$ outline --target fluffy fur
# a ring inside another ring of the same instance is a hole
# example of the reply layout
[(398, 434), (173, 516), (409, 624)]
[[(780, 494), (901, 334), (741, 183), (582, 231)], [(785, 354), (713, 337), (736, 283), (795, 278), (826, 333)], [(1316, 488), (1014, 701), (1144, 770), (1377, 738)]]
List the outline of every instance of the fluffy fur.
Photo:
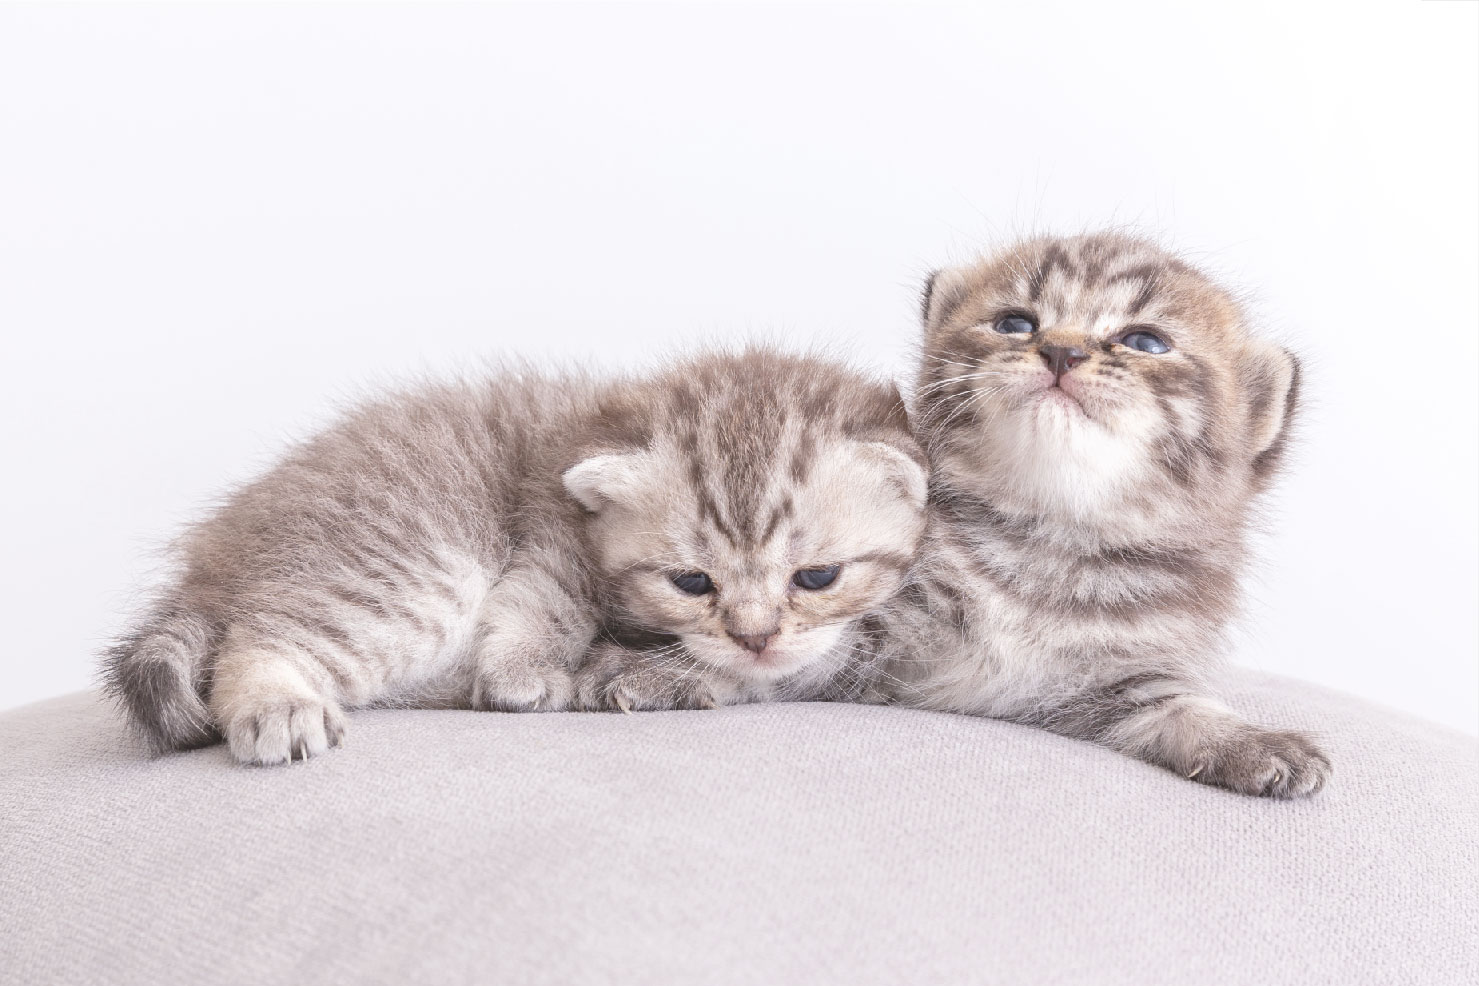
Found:
[[(664, 654), (677, 653), (709, 670), (725, 701), (780, 693), (847, 660), (858, 622), (899, 590), (924, 529), (925, 469), (895, 388), (814, 359), (753, 351), (692, 359), (650, 379), (600, 382), (584, 377), (505, 373), (485, 382), (429, 388), (371, 403), (296, 450), (180, 540), (180, 573), (145, 620), (105, 654), (103, 682), (159, 749), (197, 746), (223, 736), (241, 762), (272, 763), (318, 754), (342, 740), (345, 708), (388, 703), (520, 711), (631, 703), (601, 670), (639, 642), (646, 665), (670, 669)], [(796, 570), (840, 564), (837, 581), (818, 592), (793, 585)], [(672, 577), (707, 572), (713, 591), (686, 595)], [(578, 685), (571, 674), (587, 653), (589, 670)]]
[[(1198, 781), (1248, 794), (1285, 797), (1311, 794), (1323, 785), (1331, 764), (1307, 735), (1248, 724), (1208, 693), (1204, 680), (1221, 652), (1226, 625), (1237, 610), (1249, 512), (1280, 466), (1298, 401), (1299, 365), (1286, 350), (1251, 335), (1236, 301), (1203, 274), (1147, 241), (1107, 234), (1025, 241), (971, 265), (932, 276), (925, 293), (923, 353), (913, 404), (914, 428), (932, 463), (929, 528), (914, 575), (887, 608), (863, 621), (847, 667), (786, 697), (877, 701), (1016, 720), (1112, 747)], [(675, 701), (673, 680), (629, 657), (613, 663), (663, 701)], [(1134, 332), (1154, 332), (1170, 349), (1154, 354), (1125, 345)], [(704, 694), (684, 670), (681, 689)]]
[[(1248, 724), (1208, 694), (1202, 680), (1222, 649), (1224, 629), (1237, 608), (1249, 512), (1283, 458), (1298, 400), (1299, 365), (1286, 350), (1250, 335), (1243, 312), (1228, 293), (1181, 260), (1140, 239), (1109, 235), (1029, 240), (965, 268), (942, 271), (931, 280), (924, 302), (924, 350), (914, 402), (916, 430), (932, 461), (931, 522), (919, 578), (884, 615), (889, 699), (911, 705), (1012, 719), (1104, 744), (1194, 779), (1249, 794), (1293, 797), (1319, 790), (1330, 763), (1306, 735)], [(1152, 332), (1171, 348), (1162, 354), (1127, 346), (1134, 332)]]

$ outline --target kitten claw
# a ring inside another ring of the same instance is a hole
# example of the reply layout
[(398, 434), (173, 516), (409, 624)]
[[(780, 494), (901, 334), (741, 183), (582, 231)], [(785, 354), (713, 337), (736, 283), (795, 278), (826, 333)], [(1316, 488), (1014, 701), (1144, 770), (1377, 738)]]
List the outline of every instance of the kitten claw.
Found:
[(264, 696), (253, 706), (238, 707), (224, 723), (223, 731), (232, 755), (242, 763), (259, 765), (290, 764), (299, 761), (305, 762), (342, 743), (344, 728), (340, 711), (327, 701), (295, 695), (277, 696)]
[(616, 691), (612, 696), (615, 703), (624, 714), (631, 714), (632, 710), (625, 694), (620, 691)]
[(1186, 776), (1188, 780), (1194, 779), (1201, 773), (1205, 766), (1205, 764), (1200, 764)]
[(1224, 787), (1241, 794), (1285, 799), (1310, 796), (1322, 788), (1331, 770), (1330, 761), (1311, 738), (1296, 731), (1246, 726), (1236, 739), (1221, 746), (1190, 777), (1201, 783)]

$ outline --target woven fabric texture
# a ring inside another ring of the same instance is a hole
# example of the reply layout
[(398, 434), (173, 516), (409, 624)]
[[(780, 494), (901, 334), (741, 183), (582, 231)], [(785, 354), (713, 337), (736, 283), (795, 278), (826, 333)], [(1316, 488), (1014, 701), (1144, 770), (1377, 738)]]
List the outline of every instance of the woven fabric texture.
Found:
[(0, 716), (0, 983), (254, 983), (929, 984), (1466, 984), (1479, 981), (1479, 740), (1306, 684), (1245, 672), (1229, 677), (1223, 694), (1254, 719), (1320, 733), (1336, 766), (1331, 785), (1313, 800), (1284, 804), (1224, 794), (1092, 746), (1012, 724), (892, 708), (803, 704), (633, 715), (375, 711), (353, 714), (346, 747), (317, 760), (268, 770), (234, 767), (221, 747), (150, 759), (96, 695), (74, 694)]

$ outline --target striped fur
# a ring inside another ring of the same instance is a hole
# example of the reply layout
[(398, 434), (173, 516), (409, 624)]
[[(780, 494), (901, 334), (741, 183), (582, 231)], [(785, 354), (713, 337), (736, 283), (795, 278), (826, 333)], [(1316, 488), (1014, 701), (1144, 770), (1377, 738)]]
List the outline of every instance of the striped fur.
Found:
[[(924, 302), (924, 349), (913, 406), (917, 433), (932, 460), (931, 519), (917, 582), (884, 613), (884, 647), (874, 666), (892, 702), (1018, 720), (1104, 744), (1202, 781), (1250, 794), (1293, 797), (1318, 790), (1330, 765), (1308, 737), (1249, 725), (1208, 695), (1202, 680), (1222, 650), (1225, 627), (1236, 611), (1250, 509), (1279, 466), (1297, 403), (1299, 368), (1288, 352), (1250, 336), (1239, 307), (1228, 294), (1181, 260), (1142, 240), (1108, 235), (1029, 240), (972, 265), (932, 277)], [(1120, 344), (1127, 330), (1152, 329), (1172, 344), (1168, 353), (1150, 354)], [(1078, 347), (1084, 360), (1057, 378), (1043, 354), (1046, 346)], [(1033, 320), (1035, 332), (1002, 334), (994, 326), (1010, 314)]]
[[(104, 655), (103, 680), (145, 734), (161, 749), (190, 747), (224, 737), (242, 762), (272, 763), (319, 754), (343, 738), (345, 709), (378, 704), (536, 710), (568, 708), (582, 696), (573, 674), (583, 657), (619, 653), (621, 640), (666, 641), (740, 692), (758, 697), (846, 661), (857, 621), (897, 591), (924, 529), (925, 469), (895, 388), (822, 361), (757, 351), (690, 359), (648, 379), (608, 381), (510, 371), (480, 382), (424, 388), (370, 403), (296, 450), (181, 538), (180, 571), (148, 616)], [(828, 591), (803, 594), (790, 585), (795, 569), (841, 563), (844, 573)], [(675, 571), (709, 571), (718, 591), (687, 597), (670, 580)], [(764, 631), (773, 642), (754, 654), (730, 636)], [(587, 679), (584, 693), (590, 704), (604, 705), (614, 693)], [(661, 660), (664, 652), (647, 645), (644, 660)]]

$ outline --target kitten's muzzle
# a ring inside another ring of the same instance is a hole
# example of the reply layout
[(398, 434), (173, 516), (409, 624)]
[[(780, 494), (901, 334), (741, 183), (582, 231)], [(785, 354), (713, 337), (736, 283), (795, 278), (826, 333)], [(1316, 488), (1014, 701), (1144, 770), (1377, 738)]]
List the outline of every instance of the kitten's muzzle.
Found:
[(1055, 377), (1055, 386), (1066, 372), (1088, 360), (1088, 354), (1081, 348), (1074, 346), (1050, 345), (1044, 345), (1039, 348), (1039, 353)]
[(770, 631), (762, 633), (736, 633), (730, 632), (729, 636), (742, 647), (749, 652), (759, 654), (764, 650), (777, 631)]

